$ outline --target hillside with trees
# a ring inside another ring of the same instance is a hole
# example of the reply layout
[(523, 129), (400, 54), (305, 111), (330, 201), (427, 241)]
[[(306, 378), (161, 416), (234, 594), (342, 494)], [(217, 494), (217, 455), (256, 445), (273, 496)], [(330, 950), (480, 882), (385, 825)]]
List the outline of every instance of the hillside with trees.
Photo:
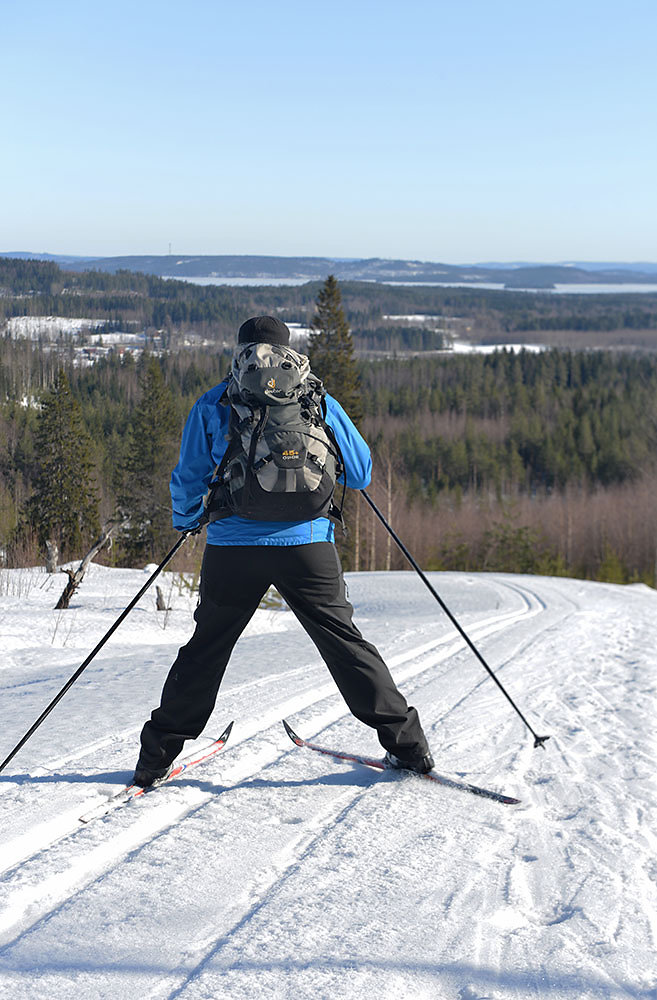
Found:
[[(618, 346), (657, 349), (657, 294), (562, 295), (463, 288), (396, 286), (365, 282), (340, 282), (343, 309), (359, 356), (371, 351), (398, 352), (433, 350), (443, 347), (452, 338), (478, 343), (538, 343), (575, 348)], [(265, 287), (203, 286), (131, 272), (63, 271), (53, 263), (0, 258), (0, 332), (16, 317), (89, 318), (101, 322), (100, 330), (136, 329), (152, 334), (161, 333), (166, 348), (178, 349), (190, 335), (224, 347), (235, 343), (235, 332), (246, 315), (272, 314), (307, 327), (311, 324), (322, 283), (315, 281), (299, 286)]]
[[(96, 271), (110, 273), (129, 271), (163, 277), (196, 278), (212, 277), (259, 280), (264, 284), (273, 280), (321, 280), (330, 272), (342, 282), (353, 281), (441, 282), (492, 283), (511, 288), (548, 289), (556, 284), (653, 283), (657, 265), (648, 263), (627, 264), (605, 263), (532, 264), (528, 263), (459, 265), (427, 261), (379, 258), (288, 257), (277, 255), (171, 255), (139, 255), (97, 258), (50, 255), (37, 255), (37, 259), (47, 260), (73, 271)], [(30, 254), (20, 253), (19, 258), (30, 259)]]
[[(556, 573), (626, 582), (635, 578), (654, 583), (657, 542), (654, 513), (655, 465), (657, 438), (657, 359), (653, 356), (552, 350), (541, 354), (500, 352), (484, 356), (377, 363), (363, 367), (364, 426), (377, 454), (379, 491), (387, 463), (394, 465), (393, 492), (396, 516), (427, 567), (456, 570), (488, 569)], [(374, 548), (386, 542), (379, 531)]]
[[(417, 357), (357, 357), (349, 316), (377, 323), (386, 309), (409, 309), (408, 289), (377, 289), (377, 314), (365, 310), (372, 290), (319, 285), (304, 320), (316, 333), (310, 349), (316, 371), (358, 420), (375, 456), (375, 477), (370, 491), (421, 563), (427, 568), (561, 573), (620, 582), (639, 580), (654, 584), (657, 543), (653, 512), (657, 469), (657, 355), (650, 352), (614, 352), (599, 350), (498, 351), (487, 355), (422, 354)], [(0, 340), (0, 559), (11, 566), (41, 561), (53, 490), (48, 491), (49, 463), (70, 456), (83, 481), (65, 487), (84, 491), (68, 504), (87, 510), (83, 536), (73, 523), (60, 538), (62, 558), (75, 559), (98, 526), (121, 512), (128, 526), (102, 558), (121, 566), (154, 560), (175, 538), (169, 519), (167, 485), (184, 421), (195, 398), (226, 375), (231, 350), (217, 339), (209, 348), (176, 342), (182, 328), (171, 326), (169, 348), (123, 356), (113, 350), (88, 367), (79, 366), (70, 341), (51, 344), (6, 336)], [(403, 561), (363, 503), (354, 496), (347, 507), (351, 533), (342, 546), (348, 568), (369, 569), (401, 568)], [(211, 289), (183, 286), (181, 293), (195, 309), (205, 294), (225, 311), (223, 324), (233, 343), (239, 320), (262, 310), (280, 314), (277, 296), (309, 296), (310, 289)], [(6, 313), (41, 296), (71, 295), (53, 264), (7, 263), (2, 307)], [(155, 308), (160, 283), (167, 293), (177, 285), (140, 275), (101, 275), (100, 280), (120, 283), (134, 313)], [(75, 275), (90, 284), (84, 293), (79, 286), (80, 314), (101, 313), (118, 287), (92, 291), (94, 276)], [(56, 411), (62, 428), (72, 428), (81, 452), (57, 446)], [(652, 315), (649, 295), (631, 305)], [(457, 289), (451, 310), (464, 301)], [(603, 307), (593, 302), (590, 319)], [(551, 296), (540, 300), (557, 308)]]

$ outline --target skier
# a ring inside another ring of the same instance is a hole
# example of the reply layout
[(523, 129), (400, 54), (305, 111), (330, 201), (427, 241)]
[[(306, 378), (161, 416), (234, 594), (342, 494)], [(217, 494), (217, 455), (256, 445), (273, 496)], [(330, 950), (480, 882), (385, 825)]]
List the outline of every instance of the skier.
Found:
[[(353, 609), (347, 599), (342, 569), (333, 538), (333, 523), (325, 516), (286, 521), (271, 519), (250, 510), (248, 518), (225, 511), (208, 525), (194, 635), (179, 651), (164, 685), (160, 703), (142, 729), (140, 753), (132, 783), (145, 788), (166, 775), (186, 740), (198, 738), (210, 717), (232, 649), (271, 584), (275, 586), (319, 650), (353, 716), (376, 730), (389, 766), (427, 773), (434, 763), (415, 708), (408, 706), (375, 647), (366, 642), (352, 621)], [(189, 531), (202, 523), (205, 496), (213, 476), (230, 449), (232, 405), (227, 404), (228, 379), (204, 394), (193, 406), (183, 432), (179, 461), (173, 472), (170, 485), (175, 529)], [(369, 448), (341, 406), (326, 393), (324, 425), (345, 467), (340, 480), (353, 489), (364, 489), (370, 482), (372, 461)], [(290, 329), (277, 318), (261, 316), (249, 319), (239, 328), (237, 352), (258, 354), (259, 344), (306, 364), (308, 359), (289, 350)], [(284, 468), (281, 475), (290, 477), (290, 469)], [(240, 402), (233, 392), (230, 403)]]

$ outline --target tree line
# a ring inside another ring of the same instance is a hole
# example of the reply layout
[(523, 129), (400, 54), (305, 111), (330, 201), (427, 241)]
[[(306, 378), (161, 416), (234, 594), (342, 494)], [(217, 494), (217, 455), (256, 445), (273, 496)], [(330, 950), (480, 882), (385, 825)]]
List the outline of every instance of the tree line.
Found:
[[(650, 508), (655, 471), (657, 360), (654, 355), (549, 350), (541, 353), (501, 351), (488, 355), (427, 356), (403, 360), (357, 360), (337, 282), (329, 278), (318, 291), (313, 318), (316, 332), (310, 351), (313, 367), (357, 421), (373, 449), (376, 467), (371, 493), (415, 545), (416, 556), (428, 568), (554, 572), (616, 580), (654, 581), (656, 535)], [(111, 353), (90, 368), (77, 368), (72, 354), (45, 351), (38, 343), (0, 339), (0, 557), (15, 566), (35, 560), (55, 531), (62, 558), (76, 558), (103, 522), (120, 512), (125, 525), (108, 558), (117, 566), (152, 561), (172, 543), (168, 482), (177, 454), (182, 425), (195, 399), (226, 375), (231, 351), (197, 349), (123, 358)], [(348, 510), (350, 535), (339, 543), (348, 569), (400, 568), (403, 564), (381, 529), (352, 497)], [(66, 477), (66, 459), (84, 473), (79, 495)]]
[[(640, 581), (654, 585), (657, 571), (657, 530), (654, 513), (657, 445), (657, 357), (649, 355), (554, 350), (540, 353), (499, 351), (491, 355), (385, 362), (363, 366), (362, 382), (366, 411), (364, 425), (375, 448), (377, 471), (374, 488), (382, 502), (389, 492), (395, 515), (427, 568), (458, 570), (483, 569), (570, 575), (619, 582)], [(387, 539), (372, 520), (362, 568), (378, 568)], [(392, 567), (402, 568), (402, 559), (393, 556)]]
[[(614, 335), (614, 342), (625, 339), (643, 346), (655, 346), (657, 325), (657, 294), (564, 295), (490, 290), (479, 288), (453, 288), (393, 286), (368, 282), (341, 283), (342, 307), (357, 351), (435, 350), (443, 345), (439, 329), (456, 321), (459, 329), (478, 341), (539, 339), (543, 342), (558, 333), (561, 343), (589, 345), (587, 338)], [(205, 286), (133, 272), (67, 271), (50, 262), (0, 258), (0, 324), (19, 315), (101, 319), (111, 330), (135, 325), (141, 330), (163, 330), (168, 346), (175, 350), (184, 336), (194, 331), (219, 344), (234, 342), (235, 332), (245, 316), (261, 314), (284, 315), (287, 321), (310, 324), (322, 282), (309, 282), (301, 286), (246, 288), (230, 286)], [(408, 320), (407, 316), (428, 315), (436, 320), (433, 326)]]
[(531, 493), (574, 485), (590, 488), (631, 481), (652, 465), (657, 443), (657, 359), (653, 356), (552, 350), (538, 353), (501, 350), (490, 355), (426, 358), (366, 365), (363, 369), (363, 393), (372, 429), (392, 444), (403, 465), (411, 493), (419, 492), (429, 500), (448, 489), (493, 491), (502, 496), (512, 486)]

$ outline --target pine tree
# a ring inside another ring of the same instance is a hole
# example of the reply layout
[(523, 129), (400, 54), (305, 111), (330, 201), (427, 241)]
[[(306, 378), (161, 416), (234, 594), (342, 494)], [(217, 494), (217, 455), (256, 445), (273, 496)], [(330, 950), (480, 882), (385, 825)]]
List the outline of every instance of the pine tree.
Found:
[(178, 440), (178, 422), (171, 392), (165, 384), (160, 364), (156, 358), (150, 357), (143, 360), (140, 381), (141, 399), (134, 413), (125, 455), (120, 468), (122, 483), (118, 505), (125, 522), (122, 539), (127, 555), (131, 560), (154, 557), (162, 540), (171, 530), (171, 509), (168, 487), (171, 471), (175, 463)]
[(348, 413), (354, 423), (358, 426), (364, 415), (360, 387), (360, 377), (354, 353), (353, 341), (342, 305), (341, 294), (338, 282), (333, 275), (329, 275), (319, 293), (316, 302), (317, 310), (312, 320), (308, 351), (312, 370), (322, 380), (327, 391), (338, 400)]
[(35, 448), (38, 461), (34, 490), (27, 504), (27, 519), (36, 532), (40, 544), (45, 547), (47, 540), (56, 543), (63, 559), (79, 555), (81, 546), (99, 533), (99, 504), (94, 484), (94, 473), (91, 455), (91, 442), (83, 424), (79, 404), (72, 396), (66, 372), (60, 369), (50, 391), (43, 397), (36, 431)]

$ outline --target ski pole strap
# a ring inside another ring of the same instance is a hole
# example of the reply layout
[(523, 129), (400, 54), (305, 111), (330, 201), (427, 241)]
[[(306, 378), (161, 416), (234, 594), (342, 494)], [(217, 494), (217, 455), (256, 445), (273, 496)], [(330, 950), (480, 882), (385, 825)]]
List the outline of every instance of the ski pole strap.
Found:
[(365, 490), (360, 490), (361, 493), (373, 511), (391, 535), (394, 540), (449, 619), (485, 669), (492, 678), (519, 716), (534, 738), (534, 748), (540, 747), (545, 749), (544, 745), (549, 736), (538, 736), (532, 727), (506, 690), (487, 663), (482, 655), (442, 599), (432, 585), (414, 558)]

